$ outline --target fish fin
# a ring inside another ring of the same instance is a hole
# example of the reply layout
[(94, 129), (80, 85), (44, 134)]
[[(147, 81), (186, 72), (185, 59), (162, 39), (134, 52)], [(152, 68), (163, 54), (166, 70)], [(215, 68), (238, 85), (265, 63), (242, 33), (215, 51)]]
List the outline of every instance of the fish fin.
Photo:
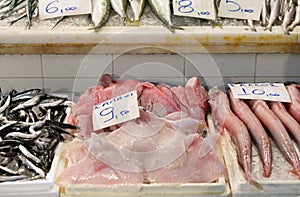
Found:
[(260, 191), (263, 192), (264, 190), (261, 184), (256, 181), (252, 179), (250, 181), (249, 179), (249, 184), (253, 186)]

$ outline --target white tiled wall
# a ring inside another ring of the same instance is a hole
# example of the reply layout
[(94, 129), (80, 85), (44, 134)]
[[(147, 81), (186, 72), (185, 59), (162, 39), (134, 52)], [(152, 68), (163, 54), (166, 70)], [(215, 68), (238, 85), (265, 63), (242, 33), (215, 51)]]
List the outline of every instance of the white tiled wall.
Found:
[(118, 78), (131, 78), (149, 80), (151, 81), (183, 85), (187, 78), (194, 76), (199, 77), (204, 85), (210, 87), (216, 85), (221, 85), (234, 82), (274, 82), (295, 81), (300, 82), (300, 54), (198, 54), (187, 54), (183, 55), (173, 54), (151, 54), (147, 55), (143, 54), (106, 54), (102, 55), (0, 55), (0, 86), (3, 91), (8, 91), (13, 88), (20, 90), (31, 88), (43, 88), (51, 92), (83, 92), (86, 88), (97, 84), (100, 77), (103, 73), (108, 73), (113, 74)]

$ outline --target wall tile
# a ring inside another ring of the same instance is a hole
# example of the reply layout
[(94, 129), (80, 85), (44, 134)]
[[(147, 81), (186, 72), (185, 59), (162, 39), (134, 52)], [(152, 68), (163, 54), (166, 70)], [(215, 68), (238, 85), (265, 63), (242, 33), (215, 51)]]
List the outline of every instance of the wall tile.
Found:
[(113, 61), (114, 67), (114, 72), (117, 76), (122, 77), (142, 78), (147, 77), (184, 77), (184, 61), (183, 57), (179, 55), (165, 54), (148, 55), (138, 54), (126, 54), (124, 55), (113, 55), (114, 63)]
[(41, 59), (40, 55), (0, 55), (0, 68), (1, 72), (0, 73), (0, 77), (8, 78), (13, 77), (42, 77), (41, 64)]
[(198, 76), (200, 75), (204, 77), (253, 77), (255, 69), (255, 58), (256, 58), (255, 54), (185, 54), (185, 74), (187, 77)]
[(300, 83), (300, 76), (296, 77), (291, 77), (285, 76), (283, 77), (256, 77), (255, 83), (256, 82), (295, 82)]
[(98, 77), (105, 72), (108, 73), (112, 73), (112, 55), (42, 55), (42, 61), (43, 71), (44, 77)]
[(298, 54), (258, 54), (257, 57), (257, 65), (256, 76), (300, 76), (300, 55)]
[(15, 89), (18, 91), (22, 91), (28, 89), (34, 88), (38, 88), (43, 89), (43, 82), (42, 78), (0, 78), (0, 84), (1, 90), (5, 93), (9, 92), (10, 90)]

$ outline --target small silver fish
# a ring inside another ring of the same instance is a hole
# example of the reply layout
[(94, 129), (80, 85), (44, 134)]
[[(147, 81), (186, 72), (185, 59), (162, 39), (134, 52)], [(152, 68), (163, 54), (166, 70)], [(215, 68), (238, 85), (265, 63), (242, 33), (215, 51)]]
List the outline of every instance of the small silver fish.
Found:
[(288, 27), (292, 22), (293, 21), (296, 10), (296, 6), (291, 0), (289, 4), (285, 6), (284, 14), (284, 18), (282, 23), (282, 27), (285, 34), (289, 34), (289, 29)]
[(141, 16), (143, 12), (145, 5), (145, 0), (129, 0), (131, 7), (132, 10), (134, 15), (134, 20), (132, 21), (136, 22), (140, 21)]
[(272, 26), (278, 17), (280, 12), (282, 1), (283, 0), (271, 0), (271, 10), (269, 22), (266, 28), (265, 29), (265, 30), (269, 29), (268, 30), (272, 31)]
[(25, 157), (26, 157), (30, 159), (36, 163), (41, 163), (41, 160), (35, 156), (28, 150), (22, 145), (20, 144), (18, 148), (19, 148), (19, 149)]
[(94, 29), (96, 31), (106, 23), (109, 17), (110, 13), (110, 0), (92, 0), (92, 13), (91, 17), (94, 24), (94, 27), (91, 29)]
[(294, 27), (300, 24), (300, 0), (298, 0), (298, 4), (297, 2), (298, 5), (295, 12), (296, 12), (295, 17), (295, 18), (292, 23), (288, 28), (289, 31), (291, 31), (295, 28)]
[(251, 31), (256, 32), (256, 27), (255, 29), (254, 23), (252, 19), (247, 19), (248, 25), (250, 27)]
[(156, 17), (160, 19), (166, 27), (172, 31), (174, 31), (174, 29), (183, 29), (183, 28), (176, 26), (173, 25), (171, 19), (170, 1), (168, 0), (148, 0), (150, 6), (152, 10), (156, 16)]
[(127, 0), (110, 0), (110, 3), (114, 11), (120, 16), (121, 16), (124, 26), (127, 23), (128, 19), (126, 12), (127, 6)]

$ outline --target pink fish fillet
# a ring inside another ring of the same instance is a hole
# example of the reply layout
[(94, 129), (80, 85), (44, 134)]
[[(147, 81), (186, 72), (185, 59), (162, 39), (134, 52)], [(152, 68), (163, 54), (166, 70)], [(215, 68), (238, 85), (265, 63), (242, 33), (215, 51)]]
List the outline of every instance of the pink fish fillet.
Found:
[(300, 145), (300, 125), (286, 110), (285, 106), (280, 102), (270, 102), (270, 107), (273, 112), (280, 120), (287, 129), (292, 135), (296, 141), (299, 147)]
[(231, 108), (236, 115), (244, 122), (248, 129), (259, 151), (259, 154), (263, 163), (264, 173), (262, 174), (266, 177), (269, 177), (271, 173), (272, 169), (272, 163), (271, 146), (269, 138), (264, 128), (261, 123), (254, 114), (249, 107), (244, 101), (234, 97), (231, 91), (229, 91), (229, 96), (230, 100)]
[(137, 85), (137, 90), (139, 98), (139, 101), (140, 105), (162, 117), (168, 114), (173, 112), (180, 111), (180, 110), (174, 101), (172, 100), (157, 88), (152, 84), (148, 82), (144, 82)]
[(292, 101), (292, 103), (290, 104), (288, 104), (288, 111), (300, 124), (300, 85), (292, 84), (287, 86), (286, 87)]
[(238, 160), (244, 171), (246, 180), (251, 184), (256, 185), (254, 179), (253, 181), (251, 177), (252, 157), (252, 146), (251, 139), (246, 127), (242, 121), (231, 111), (228, 99), (226, 94), (221, 90), (217, 88), (213, 88), (209, 90), (209, 95), (210, 99), (209, 102), (211, 109), (212, 113), (212, 117), (218, 129), (222, 132), (224, 128), (230, 133), (231, 138), (235, 145), (237, 150)]
[(300, 166), (299, 159), (291, 140), (290, 136), (289, 136), (287, 131), (281, 122), (277, 117), (269, 108), (266, 102), (262, 100), (250, 100), (249, 103), (253, 112), (258, 118), (268, 129), (275, 140), (275, 142), (286, 159), (294, 168), (293, 173), (300, 178)]

